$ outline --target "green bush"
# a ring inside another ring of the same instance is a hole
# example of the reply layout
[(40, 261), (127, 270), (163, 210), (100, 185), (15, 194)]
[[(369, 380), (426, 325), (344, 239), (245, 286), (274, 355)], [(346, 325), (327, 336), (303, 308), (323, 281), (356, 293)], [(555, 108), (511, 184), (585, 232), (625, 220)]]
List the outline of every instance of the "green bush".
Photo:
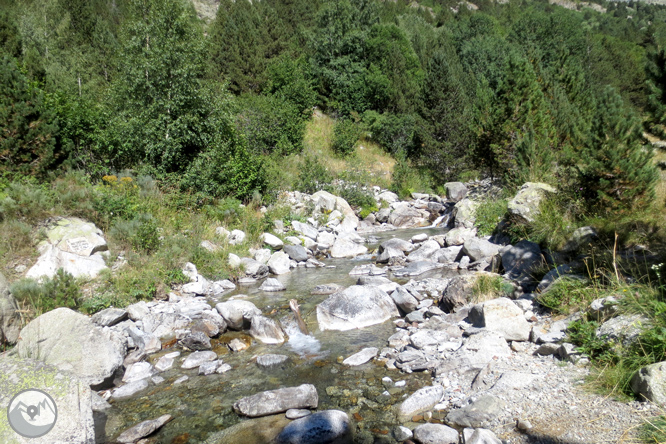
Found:
[(491, 235), (494, 231), (498, 223), (501, 222), (507, 211), (507, 207), (508, 201), (505, 199), (489, 199), (482, 201), (476, 210), (476, 221), (475, 223), (478, 228), (478, 234), (482, 236)]
[(505, 296), (510, 296), (514, 289), (511, 283), (505, 281), (500, 275), (479, 275), (476, 279), (472, 287), (472, 294), (477, 302), (483, 301)]
[(10, 291), (18, 301), (28, 304), (37, 316), (56, 308), (63, 307), (74, 309), (78, 308), (82, 295), (80, 287), (76, 280), (73, 276), (62, 269), (58, 269), (55, 276), (44, 280), (41, 284), (34, 280), (30, 279), (23, 279), (16, 282), (10, 287)]
[(334, 129), (332, 148), (337, 155), (344, 156), (348, 156), (354, 152), (356, 144), (360, 137), (361, 132), (357, 124), (353, 121), (349, 119), (343, 119), (336, 122)]
[(606, 337), (598, 337), (596, 331), (600, 325), (596, 322), (592, 321), (577, 320), (570, 323), (567, 329), (568, 336), (567, 340), (578, 347), (578, 351), (587, 355), (592, 359), (609, 363), (613, 363), (617, 361), (617, 357), (612, 349), (612, 345)]
[(395, 165), (392, 176), (391, 190), (400, 196), (402, 200), (411, 198), (411, 193), (416, 192), (425, 191), (430, 189), (430, 178), (412, 165), (407, 160), (399, 159)]
[(579, 309), (587, 307), (592, 301), (598, 297), (599, 293), (597, 289), (591, 285), (589, 281), (565, 277), (558, 280), (549, 287), (547, 291), (538, 296), (537, 301), (542, 305), (557, 313), (568, 314)]
[(310, 194), (312, 194), (329, 186), (333, 179), (332, 175), (327, 170), (323, 164), (315, 157), (311, 156), (304, 157), (304, 159), (301, 167), (299, 171), (298, 180), (296, 186), (297, 190)]

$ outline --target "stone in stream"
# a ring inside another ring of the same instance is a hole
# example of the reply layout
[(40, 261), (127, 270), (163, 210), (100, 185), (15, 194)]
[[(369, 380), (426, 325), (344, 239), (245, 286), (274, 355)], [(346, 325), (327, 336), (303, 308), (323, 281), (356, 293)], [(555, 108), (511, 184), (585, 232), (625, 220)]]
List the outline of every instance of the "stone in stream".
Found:
[(329, 295), (343, 290), (345, 288), (338, 284), (332, 283), (330, 284), (322, 284), (315, 286), (311, 293), (313, 295)]
[(378, 263), (388, 263), (391, 259), (400, 258), (404, 258), (405, 256), (402, 250), (392, 247), (387, 247), (377, 256), (376, 261)]
[(123, 376), (122, 381), (126, 383), (148, 378), (153, 375), (153, 367), (150, 363), (146, 362), (138, 362), (128, 366)]
[(354, 354), (343, 360), (343, 365), (354, 366), (358, 366), (367, 363), (378, 355), (379, 349), (375, 347), (368, 347), (370, 348), (365, 348), (357, 353)]
[(107, 326), (112, 326), (122, 321), (128, 317), (127, 311), (122, 309), (114, 308), (108, 308), (93, 315), (91, 319), (97, 325), (102, 327)]
[(234, 352), (239, 352), (244, 350), (248, 348), (249, 346), (250, 345), (246, 342), (238, 338), (235, 338), (230, 341), (228, 345), (230, 349)]
[(315, 408), (318, 406), (318, 396), (316, 388), (311, 384), (304, 384), (297, 387), (290, 387), (267, 391), (243, 398), (234, 403), (233, 408), (236, 413), (242, 415), (250, 417), (256, 417), (270, 415), (284, 412), (290, 409)]
[(353, 429), (352, 424), (347, 414), (338, 410), (325, 410), (320, 412), (298, 419), (286, 426), (275, 439), (275, 444), (353, 444)]
[(285, 341), (285, 337), (283, 332), (277, 322), (272, 319), (260, 315), (258, 316), (254, 316), (251, 321), (251, 326), (249, 332), (252, 337), (265, 344), (278, 344)]
[(411, 418), (415, 415), (429, 410), (439, 403), (444, 395), (444, 388), (438, 384), (433, 386), (423, 387), (415, 392), (400, 404), (398, 408), (398, 421), (405, 421)]
[(198, 351), (189, 355), (183, 362), (181, 366), (182, 369), (191, 369), (199, 366), (205, 362), (213, 361), (217, 359), (217, 354), (212, 351)]
[(337, 330), (342, 331), (363, 328), (367, 326), (383, 323), (392, 317), (399, 315), (396, 305), (387, 293), (377, 287), (367, 286), (352, 286), (342, 291), (334, 294), (318, 305), (316, 311), (320, 330)]
[(271, 273), (277, 275), (285, 274), (290, 272), (290, 258), (285, 252), (279, 251), (274, 253), (273, 254), (267, 264)]
[(133, 443), (153, 433), (173, 419), (173, 416), (167, 414), (155, 419), (144, 421), (122, 432), (116, 439), (117, 442), (125, 444), (128, 443)]
[(259, 288), (259, 290), (267, 292), (277, 292), (286, 290), (286, 286), (279, 281), (278, 279), (274, 278), (267, 278), (262, 284)]
[(401, 269), (394, 271), (393, 275), (397, 277), (410, 276), (417, 276), (424, 273), (442, 267), (439, 263), (428, 261), (417, 261), (409, 264)]
[(365, 264), (361, 265), (356, 265), (349, 273), (350, 276), (362, 275), (379, 276), (384, 275), (388, 272), (386, 269), (378, 267), (373, 264)]
[[(93, 395), (87, 382), (82, 382), (71, 373), (32, 359), (21, 359), (5, 354), (0, 355), (0, 372), (3, 382), (0, 386), (0, 402), (3, 417), (0, 421), (0, 442), (4, 444), (43, 444), (62, 443), (95, 444), (95, 431), (93, 413)], [(42, 401), (44, 408), (32, 424), (25, 424), (24, 413), (15, 409), (20, 407), (20, 402), (30, 405), (36, 405)], [(43, 438), (22, 437), (9, 427), (8, 418), (15, 426), (21, 421), (31, 429), (47, 433)], [(29, 388), (39, 389), (49, 394), (54, 401), (57, 412), (57, 419), (46, 406), (52, 407), (49, 401), (40, 392), (24, 392), (18, 395), (21, 390)], [(11, 405), (12, 398), (18, 396)]]
[(333, 244), (330, 251), (331, 257), (336, 258), (351, 258), (367, 253), (368, 249), (364, 246), (346, 238), (338, 238)]
[(273, 415), (263, 417), (248, 419), (212, 434), (203, 444), (260, 444), (273, 443), (275, 438), (290, 421), (285, 415)]
[(130, 397), (141, 391), (147, 389), (149, 384), (146, 378), (141, 380), (135, 381), (123, 385), (113, 390), (111, 397), (114, 399), (122, 399)]
[(378, 249), (380, 253), (385, 250), (389, 248), (395, 249), (400, 251), (404, 253), (408, 253), (414, 250), (416, 246), (410, 242), (399, 238), (393, 238), (385, 241), (381, 243)]
[(55, 366), (62, 370), (71, 372), (85, 382), (92, 386), (97, 386), (104, 383), (113, 376), (115, 372), (123, 363), (123, 358), (126, 351), (124, 341), (119, 334), (107, 328), (101, 328), (94, 325), (90, 318), (67, 308), (58, 308), (42, 315), (31, 321), (21, 332), (17, 347), (18, 355), (22, 358), (32, 358)]
[(431, 259), (430, 258), (441, 248), (438, 242), (434, 240), (427, 240), (416, 250), (412, 251), (407, 257), (407, 261), (410, 262), (426, 261)]
[(261, 311), (250, 301), (237, 300), (225, 301), (227, 302), (218, 303), (215, 307), (218, 312), (223, 318), (230, 329), (239, 330), (249, 327), (252, 316), (261, 315)]
[(215, 373), (218, 368), (222, 363), (223, 362), (219, 360), (215, 360), (213, 361), (205, 362), (200, 365), (198, 370), (198, 374), (206, 376)]
[(278, 365), (283, 363), (288, 360), (288, 356), (284, 355), (274, 354), (267, 354), (258, 356), (256, 362), (261, 367), (269, 367)]
[(311, 415), (313, 413), (309, 410), (305, 409), (290, 409), (285, 413), (285, 417), (292, 420), (301, 418), (307, 416)]
[(304, 247), (299, 244), (297, 245), (288, 245), (284, 246), (283, 251), (293, 260), (297, 262), (303, 262), (308, 260), (308, 256), (307, 251)]
[(420, 425), (414, 429), (414, 438), (421, 444), (458, 444), (459, 440), (459, 436), (458, 431), (450, 427), (440, 424), (429, 423)]
[(186, 336), (180, 341), (183, 346), (191, 350), (195, 350), (199, 351), (204, 350), (208, 350), (212, 348), (211, 344), (210, 339), (207, 334), (201, 331), (193, 331)]
[(156, 362), (154, 367), (158, 372), (162, 372), (167, 370), (173, 367), (174, 359), (174, 358), (166, 355), (164, 356), (163, 356)]

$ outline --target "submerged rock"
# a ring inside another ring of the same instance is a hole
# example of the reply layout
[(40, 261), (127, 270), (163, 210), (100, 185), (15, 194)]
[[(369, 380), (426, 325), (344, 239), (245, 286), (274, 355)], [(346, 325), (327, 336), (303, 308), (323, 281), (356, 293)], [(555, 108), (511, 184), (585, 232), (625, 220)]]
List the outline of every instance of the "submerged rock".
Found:
[(428, 423), (420, 425), (414, 429), (414, 437), (420, 444), (458, 444), (459, 440), (459, 436), (458, 431), (445, 425)]
[(275, 440), (275, 444), (353, 444), (353, 431), (352, 424), (347, 414), (338, 410), (326, 410), (296, 420), (285, 427)]
[(233, 408), (236, 413), (242, 415), (250, 417), (256, 417), (270, 415), (284, 412), (290, 409), (315, 408), (318, 406), (318, 396), (316, 388), (311, 384), (304, 384), (297, 387), (290, 387), (267, 391), (243, 398), (234, 403)]
[(116, 439), (119, 443), (133, 443), (144, 437), (145, 437), (153, 433), (174, 418), (172, 416), (167, 414), (155, 419), (144, 421), (122, 432)]

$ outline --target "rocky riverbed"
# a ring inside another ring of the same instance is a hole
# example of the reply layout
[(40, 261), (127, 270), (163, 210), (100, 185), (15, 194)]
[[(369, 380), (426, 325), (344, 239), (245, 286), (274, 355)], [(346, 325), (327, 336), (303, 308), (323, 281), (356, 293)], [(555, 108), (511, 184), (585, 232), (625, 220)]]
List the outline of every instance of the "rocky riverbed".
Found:
[[(475, 203), (464, 184), (449, 184), (447, 197), (416, 195), (405, 203), (386, 190), (374, 190), (382, 209), (361, 221), (344, 200), (323, 191), (311, 196), (292, 192), (285, 200), (308, 221), (276, 222), (274, 231), (261, 236), (265, 247), (251, 251), (251, 257), (229, 257), (229, 262), (243, 268), (246, 276), (236, 281), (211, 282), (198, 273), (196, 264), (186, 264), (183, 271), (191, 281), (172, 291), (166, 301), (141, 302), (122, 309), (106, 309), (91, 318), (60, 307), (26, 325), (12, 354), (22, 359), (39, 360), (74, 375), (93, 389), (94, 430), (82, 431), (97, 442), (190, 443), (274, 442), (279, 443), (556, 443), (632, 442), (642, 418), (653, 413), (652, 403), (621, 403), (585, 392), (580, 386), (588, 373), (587, 360), (564, 342), (569, 319), (555, 319), (539, 307), (534, 291), (545, 291), (558, 276), (576, 271), (574, 266), (560, 267), (537, 283), (530, 272), (555, 257), (529, 242), (505, 246), (500, 239), (477, 238), (474, 223)], [(509, 206), (511, 215), (530, 220), (543, 193), (556, 192), (538, 184), (526, 184)], [(497, 277), (493, 272), (504, 272), (506, 296), (483, 301), (471, 290), (478, 276)], [(243, 242), (244, 233), (219, 228), (218, 237), (201, 244), (213, 250), (219, 242)], [(289, 306), (292, 299), (299, 305), (306, 332)], [(50, 238), (49, 255), (64, 244)], [(626, 323), (614, 329), (617, 335), (627, 335)], [(489, 184), (476, 184), (479, 193), (492, 190)], [(51, 270), (45, 259), (39, 260), (40, 269)], [(99, 233), (91, 228), (97, 245), (101, 244)], [(574, 243), (591, 233), (581, 233)]]

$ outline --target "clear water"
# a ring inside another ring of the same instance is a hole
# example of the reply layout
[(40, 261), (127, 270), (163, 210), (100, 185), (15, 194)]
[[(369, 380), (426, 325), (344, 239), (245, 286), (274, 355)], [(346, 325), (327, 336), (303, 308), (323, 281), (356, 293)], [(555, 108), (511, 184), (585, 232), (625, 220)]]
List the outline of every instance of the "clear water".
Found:
[[(228, 332), (213, 340), (214, 349), (223, 361), (231, 365), (233, 369), (222, 375), (197, 376), (197, 369), (181, 370), (178, 358), (173, 369), (159, 374), (167, 380), (130, 399), (116, 402), (107, 412), (106, 433), (109, 439), (138, 422), (170, 413), (175, 419), (156, 434), (156, 443), (201, 443), (217, 432), (244, 420), (232, 412), (232, 404), (239, 399), (262, 391), (308, 383), (317, 386), (319, 397), (319, 409), (341, 409), (354, 417), (361, 436), (384, 436), (396, 424), (393, 407), (418, 388), (431, 383), (430, 376), (424, 373), (406, 374), (385, 369), (382, 365), (372, 362), (352, 369), (341, 364), (342, 359), (367, 347), (386, 347), (386, 340), (395, 330), (392, 322), (345, 332), (318, 331), (315, 306), (329, 296), (310, 294), (315, 285), (334, 283), (345, 286), (354, 285), (358, 278), (347, 274), (354, 266), (370, 262), (369, 257), (361, 260), (328, 259), (323, 262), (336, 268), (298, 269), (277, 278), (288, 288), (285, 292), (268, 293), (258, 290), (259, 284), (240, 288), (218, 299), (241, 298), (251, 301), (267, 315), (279, 319), (289, 337), (288, 342), (280, 345), (264, 345), (251, 340), (250, 336), (242, 332)], [(368, 244), (371, 250), (384, 240), (393, 237), (408, 239), (416, 233), (441, 234), (444, 230), (439, 228), (390, 231), (373, 234), (376, 239), (374, 244)], [(285, 354), (290, 359), (277, 367), (261, 368), (255, 362), (256, 356), (266, 353)], [(289, 308), (288, 300), (297, 299), (311, 336), (300, 333)], [(240, 338), (250, 344), (250, 348), (238, 353), (231, 353), (226, 345), (234, 338)], [(390, 387), (389, 396), (381, 380), (385, 375), (396, 381), (404, 380), (408, 383), (402, 388)], [(438, 270), (418, 278), (451, 275), (451, 270)], [(189, 381), (175, 385), (174, 381), (183, 375), (189, 375)], [(161, 355), (174, 350), (168, 349), (151, 357), (151, 362), (155, 362)]]

